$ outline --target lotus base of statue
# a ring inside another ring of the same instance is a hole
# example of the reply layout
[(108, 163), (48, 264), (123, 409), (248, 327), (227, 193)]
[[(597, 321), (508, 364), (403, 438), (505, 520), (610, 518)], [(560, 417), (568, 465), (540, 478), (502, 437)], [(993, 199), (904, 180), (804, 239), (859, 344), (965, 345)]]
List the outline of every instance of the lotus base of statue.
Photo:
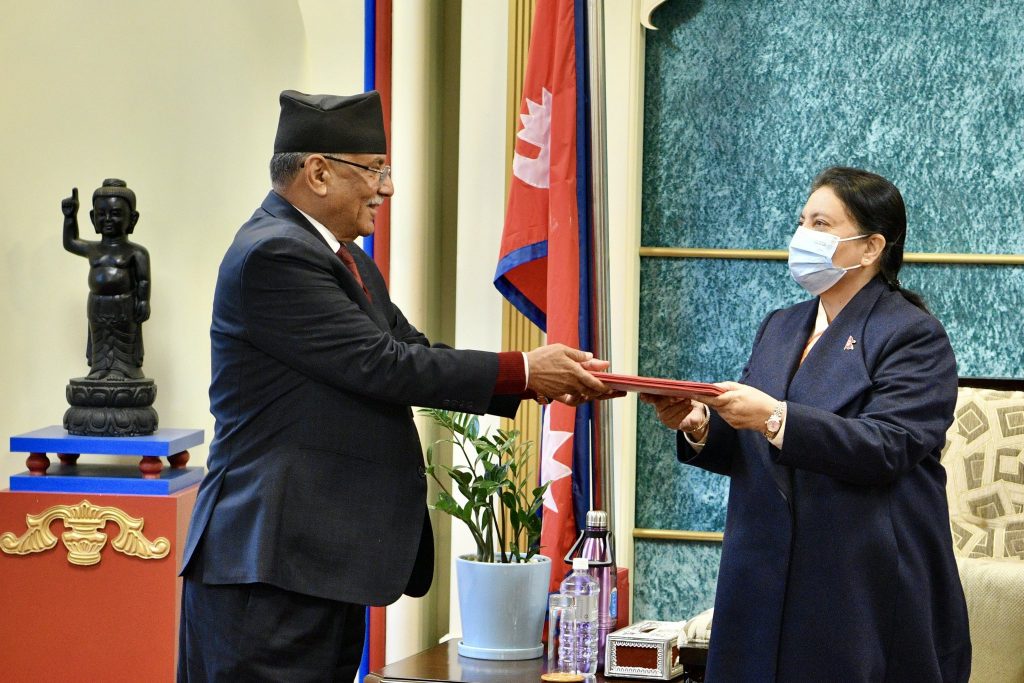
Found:
[(151, 434), (157, 430), (159, 421), (157, 413), (152, 406), (156, 396), (156, 386), (154, 381), (148, 378), (130, 379), (107, 379), (95, 380), (82, 377), (69, 380), (66, 390), (67, 401), (70, 405), (63, 418), (64, 428), (71, 434), (81, 436), (142, 436)]

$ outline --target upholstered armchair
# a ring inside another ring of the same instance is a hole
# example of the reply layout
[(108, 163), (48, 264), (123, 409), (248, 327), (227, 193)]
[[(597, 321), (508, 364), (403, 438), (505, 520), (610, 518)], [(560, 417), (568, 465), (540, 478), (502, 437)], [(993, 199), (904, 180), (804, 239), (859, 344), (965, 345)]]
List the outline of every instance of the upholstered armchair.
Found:
[(942, 462), (947, 471), (947, 491), (954, 548), (967, 602), (973, 648), (971, 683), (1024, 681), (1024, 380), (983, 380), (962, 378), (954, 421), (948, 432)]

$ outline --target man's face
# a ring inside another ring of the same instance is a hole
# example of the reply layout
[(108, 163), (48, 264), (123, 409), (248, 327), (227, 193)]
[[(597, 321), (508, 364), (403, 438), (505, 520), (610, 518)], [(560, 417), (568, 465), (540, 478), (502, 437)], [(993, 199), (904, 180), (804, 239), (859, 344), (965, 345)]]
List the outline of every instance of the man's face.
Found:
[(93, 209), (90, 213), (90, 217), (94, 225), (96, 232), (106, 237), (117, 237), (125, 235), (131, 226), (133, 214), (127, 201), (121, 197), (111, 196), (100, 196), (93, 201)]
[[(331, 185), (328, 196), (330, 223), (324, 223), (340, 241), (351, 241), (358, 237), (373, 235), (375, 216), (384, 199), (393, 195), (394, 187), (390, 177), (383, 179), (380, 174), (344, 163), (327, 159), (331, 174)], [(335, 157), (374, 169), (382, 169), (386, 164), (386, 156), (375, 154), (330, 154)]]

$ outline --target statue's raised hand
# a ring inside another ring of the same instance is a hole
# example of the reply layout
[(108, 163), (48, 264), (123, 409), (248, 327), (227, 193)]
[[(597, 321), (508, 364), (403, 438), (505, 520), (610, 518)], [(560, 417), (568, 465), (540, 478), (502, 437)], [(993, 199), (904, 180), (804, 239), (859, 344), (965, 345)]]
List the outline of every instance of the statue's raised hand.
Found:
[(62, 200), (61, 208), (64, 215), (69, 218), (77, 215), (79, 207), (78, 191), (76, 186), (72, 191), (72, 196)]

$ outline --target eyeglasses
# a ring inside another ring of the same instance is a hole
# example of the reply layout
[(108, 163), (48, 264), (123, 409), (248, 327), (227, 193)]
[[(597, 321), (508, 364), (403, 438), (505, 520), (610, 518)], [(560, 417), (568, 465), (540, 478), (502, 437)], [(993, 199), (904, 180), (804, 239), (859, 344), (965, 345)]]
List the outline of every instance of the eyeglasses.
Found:
[(325, 154), (321, 154), (324, 158), (341, 163), (356, 167), (377, 174), (381, 183), (382, 183), (391, 178), (391, 168), (388, 164), (380, 168), (375, 168), (354, 162), (335, 157)]

